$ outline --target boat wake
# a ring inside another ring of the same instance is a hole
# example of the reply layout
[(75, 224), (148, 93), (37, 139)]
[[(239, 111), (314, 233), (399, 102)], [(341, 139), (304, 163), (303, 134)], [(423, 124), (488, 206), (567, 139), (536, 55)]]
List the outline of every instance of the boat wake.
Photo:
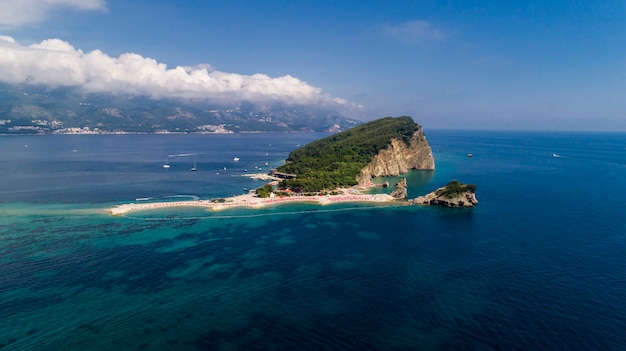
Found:
[(555, 153), (554, 154), (553, 152), (552, 157), (565, 159), (582, 161), (591, 162), (602, 164), (616, 166), (614, 165), (621, 166), (626, 166), (626, 163), (613, 161), (611, 160), (606, 160), (590, 158), (582, 157), (576, 157), (566, 156)]
[(201, 199), (199, 197), (195, 195), (178, 194), (176, 195), (170, 195), (161, 197), (162, 199), (171, 198), (189, 198), (193, 200), (197, 200)]
[(191, 156), (200, 155), (204, 153), (181, 153), (179, 154), (171, 154), (167, 156), (171, 158), (176, 157), (187, 157)]

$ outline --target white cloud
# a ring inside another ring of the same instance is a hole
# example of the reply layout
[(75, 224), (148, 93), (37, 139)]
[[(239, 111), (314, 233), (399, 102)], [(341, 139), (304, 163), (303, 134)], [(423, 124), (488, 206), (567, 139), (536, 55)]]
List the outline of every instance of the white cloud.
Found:
[(107, 7), (105, 0), (0, 0), (0, 26), (18, 26), (40, 22), (46, 19), (49, 13), (55, 10), (63, 8), (71, 8), (81, 10), (103, 10)]
[(52, 86), (73, 86), (83, 88), (86, 92), (123, 93), (149, 96), (153, 98), (171, 97), (176, 98), (211, 99), (227, 102), (245, 100), (256, 102), (277, 101), (293, 104), (314, 104), (349, 110), (362, 108), (343, 99), (332, 97), (320, 89), (289, 75), (273, 78), (263, 74), (245, 75), (214, 70), (210, 65), (200, 65), (192, 67), (184, 67), (180, 66), (168, 69), (167, 65), (134, 53), (126, 53), (116, 57), (111, 57), (99, 50), (86, 53), (59, 39), (50, 39), (27, 46), (20, 45), (12, 37), (0, 36), (0, 81), (14, 83), (38, 84)]
[(387, 25), (383, 26), (383, 33), (388, 36), (408, 43), (417, 44), (434, 41), (441, 41), (447, 38), (447, 34), (440, 29), (436, 28), (428, 21), (418, 20), (410, 21), (396, 25)]

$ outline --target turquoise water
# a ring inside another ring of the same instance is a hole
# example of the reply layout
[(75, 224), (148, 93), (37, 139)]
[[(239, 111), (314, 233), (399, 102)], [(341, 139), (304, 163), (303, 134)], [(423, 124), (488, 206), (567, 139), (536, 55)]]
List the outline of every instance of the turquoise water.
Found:
[[(194, 208), (139, 212), (123, 217), (109, 217), (105, 208), (141, 198), (159, 200), (231, 196), (264, 184), (241, 175), (281, 163), (287, 152), (325, 134), (155, 135), (0, 137), (0, 316), (0, 349), (5, 350), (542, 350), (621, 350), (626, 348), (626, 259), (626, 230), (623, 196), (626, 192), (626, 134), (436, 131), (426, 132), (436, 157), (437, 171), (408, 174), (409, 196), (415, 197), (455, 179), (476, 184), (479, 205), (472, 209), (446, 209), (410, 206), (366, 205), (284, 205), (256, 210), (240, 209), (213, 213)], [(172, 168), (161, 168), (167, 157)], [(188, 171), (195, 161), (198, 172)]]

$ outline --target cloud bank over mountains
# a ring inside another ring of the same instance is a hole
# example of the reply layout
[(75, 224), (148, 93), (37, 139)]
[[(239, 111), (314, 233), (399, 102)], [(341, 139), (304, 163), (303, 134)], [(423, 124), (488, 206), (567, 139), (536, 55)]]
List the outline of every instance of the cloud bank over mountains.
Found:
[(166, 64), (134, 53), (126, 53), (116, 57), (112, 57), (97, 49), (86, 53), (67, 42), (59, 39), (50, 39), (27, 46), (21, 45), (10, 36), (0, 36), (0, 81), (13, 84), (35, 84), (56, 87), (78, 87), (89, 93), (119, 93), (148, 96), (155, 99), (164, 98), (209, 99), (225, 103), (245, 100), (253, 102), (270, 102), (275, 101), (290, 104), (318, 105), (343, 110), (357, 110), (363, 108), (340, 98), (335, 98), (317, 88), (289, 75), (273, 78), (263, 74), (245, 75), (218, 71), (207, 65), (168, 68)]

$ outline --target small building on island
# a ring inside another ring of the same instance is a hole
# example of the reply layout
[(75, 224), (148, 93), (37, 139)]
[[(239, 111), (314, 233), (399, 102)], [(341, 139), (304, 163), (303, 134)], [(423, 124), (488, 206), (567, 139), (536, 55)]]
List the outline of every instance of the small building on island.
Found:
[(270, 169), (269, 175), (277, 178), (284, 179), (294, 179), (298, 176), (295, 174), (286, 173), (282, 172), (279, 172), (274, 169), (272, 169), (271, 171)]

